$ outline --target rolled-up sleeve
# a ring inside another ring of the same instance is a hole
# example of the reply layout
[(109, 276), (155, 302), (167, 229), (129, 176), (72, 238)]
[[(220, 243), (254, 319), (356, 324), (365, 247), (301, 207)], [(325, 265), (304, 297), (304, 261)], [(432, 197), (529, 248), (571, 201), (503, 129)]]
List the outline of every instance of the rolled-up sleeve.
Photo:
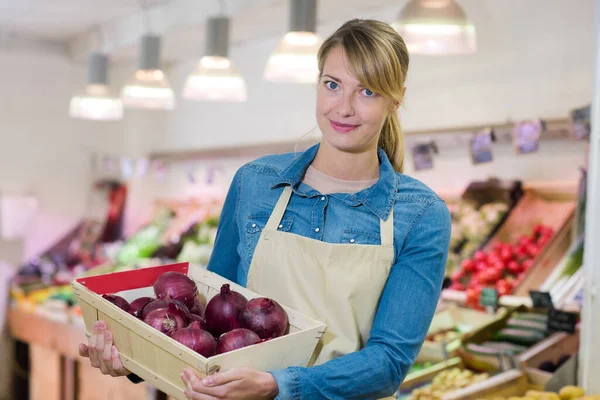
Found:
[(442, 200), (434, 200), (424, 207), (413, 223), (405, 242), (396, 255), (396, 261), (392, 268), (382, 295), (368, 342), (363, 349), (311, 368), (291, 367), (284, 370), (270, 371), (277, 381), (280, 393), (277, 399), (378, 399), (393, 395), (398, 389), (421, 348), (435, 312), (441, 291), (449, 245), (451, 225), (449, 210)]

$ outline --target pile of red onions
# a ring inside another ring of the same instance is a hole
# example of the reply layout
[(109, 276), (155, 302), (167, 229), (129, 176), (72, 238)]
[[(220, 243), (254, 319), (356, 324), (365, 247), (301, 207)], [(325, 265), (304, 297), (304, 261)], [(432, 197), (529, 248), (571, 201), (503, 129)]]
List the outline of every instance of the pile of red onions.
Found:
[(221, 287), (220, 292), (209, 301), (205, 310), (197, 295), (196, 283), (186, 275), (178, 272), (167, 272), (158, 277), (153, 286), (156, 298), (141, 297), (129, 303), (124, 298), (111, 294), (102, 296), (107, 300), (165, 334), (205, 357), (209, 357), (259, 343), (285, 335), (289, 326), (288, 317), (284, 309), (274, 300), (267, 298), (256, 298), (249, 301), (241, 294), (231, 289), (230, 284), (225, 284)]

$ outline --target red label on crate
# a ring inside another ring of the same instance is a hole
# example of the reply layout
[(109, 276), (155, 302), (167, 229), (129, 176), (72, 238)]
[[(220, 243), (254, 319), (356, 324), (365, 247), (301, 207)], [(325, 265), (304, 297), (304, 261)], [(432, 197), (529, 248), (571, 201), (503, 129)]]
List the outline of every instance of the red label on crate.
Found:
[(100, 294), (114, 293), (151, 286), (160, 275), (166, 272), (179, 272), (188, 274), (189, 262), (179, 263), (166, 265), (113, 273), (77, 279), (76, 281), (95, 293)]

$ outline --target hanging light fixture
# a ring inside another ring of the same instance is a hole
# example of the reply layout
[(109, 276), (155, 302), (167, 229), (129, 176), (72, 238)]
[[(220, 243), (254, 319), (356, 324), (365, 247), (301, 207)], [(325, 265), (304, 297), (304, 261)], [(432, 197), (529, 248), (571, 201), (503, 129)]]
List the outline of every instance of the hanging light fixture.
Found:
[(199, 61), (195, 70), (189, 76), (186, 81), (183, 92), (183, 97), (192, 100), (242, 102), (247, 100), (247, 94), (245, 81), (228, 57), (229, 35), (229, 19), (223, 16), (210, 18), (207, 20), (205, 54)]
[(266, 80), (274, 82), (303, 83), (315, 83), (318, 75), (318, 68), (317, 53), (323, 41), (321, 37), (315, 33), (316, 27), (317, 0), (291, 0), (290, 17), (290, 30), (280, 41), (274, 53), (270, 56), (265, 69), (264, 76)]
[(108, 59), (106, 55), (98, 52), (89, 55), (88, 70), (88, 83), (83, 94), (73, 96), (70, 102), (69, 113), (72, 118), (92, 120), (120, 120), (123, 116), (123, 105), (121, 101), (118, 97), (112, 95), (107, 85), (107, 77)]
[(415, 54), (432, 55), (467, 54), (476, 52), (476, 37), (474, 25), (469, 21), (460, 5), (454, 0), (411, 0), (400, 13), (398, 19), (392, 25), (404, 39), (410, 52)]
[(141, 40), (138, 64), (138, 69), (135, 73), (134, 77), (126, 84), (121, 93), (123, 102), (125, 107), (147, 109), (155, 109), (170, 110), (175, 107), (175, 99), (173, 91), (165, 76), (164, 72), (160, 68), (160, 37), (152, 35), (144, 35)]

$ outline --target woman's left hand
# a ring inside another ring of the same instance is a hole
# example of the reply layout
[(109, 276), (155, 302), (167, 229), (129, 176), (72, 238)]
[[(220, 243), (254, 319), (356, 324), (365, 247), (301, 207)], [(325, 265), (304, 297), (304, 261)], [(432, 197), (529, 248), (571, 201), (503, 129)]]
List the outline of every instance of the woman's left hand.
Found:
[(238, 400), (252, 399), (261, 400), (272, 400), (277, 396), (278, 392), (277, 384), (274, 377), (270, 373), (257, 371), (249, 368), (238, 368), (222, 373), (218, 373), (205, 378), (201, 379), (192, 371), (187, 369), (180, 375), (187, 388), (185, 392), (186, 397), (191, 400), (213, 400), (217, 399)]

